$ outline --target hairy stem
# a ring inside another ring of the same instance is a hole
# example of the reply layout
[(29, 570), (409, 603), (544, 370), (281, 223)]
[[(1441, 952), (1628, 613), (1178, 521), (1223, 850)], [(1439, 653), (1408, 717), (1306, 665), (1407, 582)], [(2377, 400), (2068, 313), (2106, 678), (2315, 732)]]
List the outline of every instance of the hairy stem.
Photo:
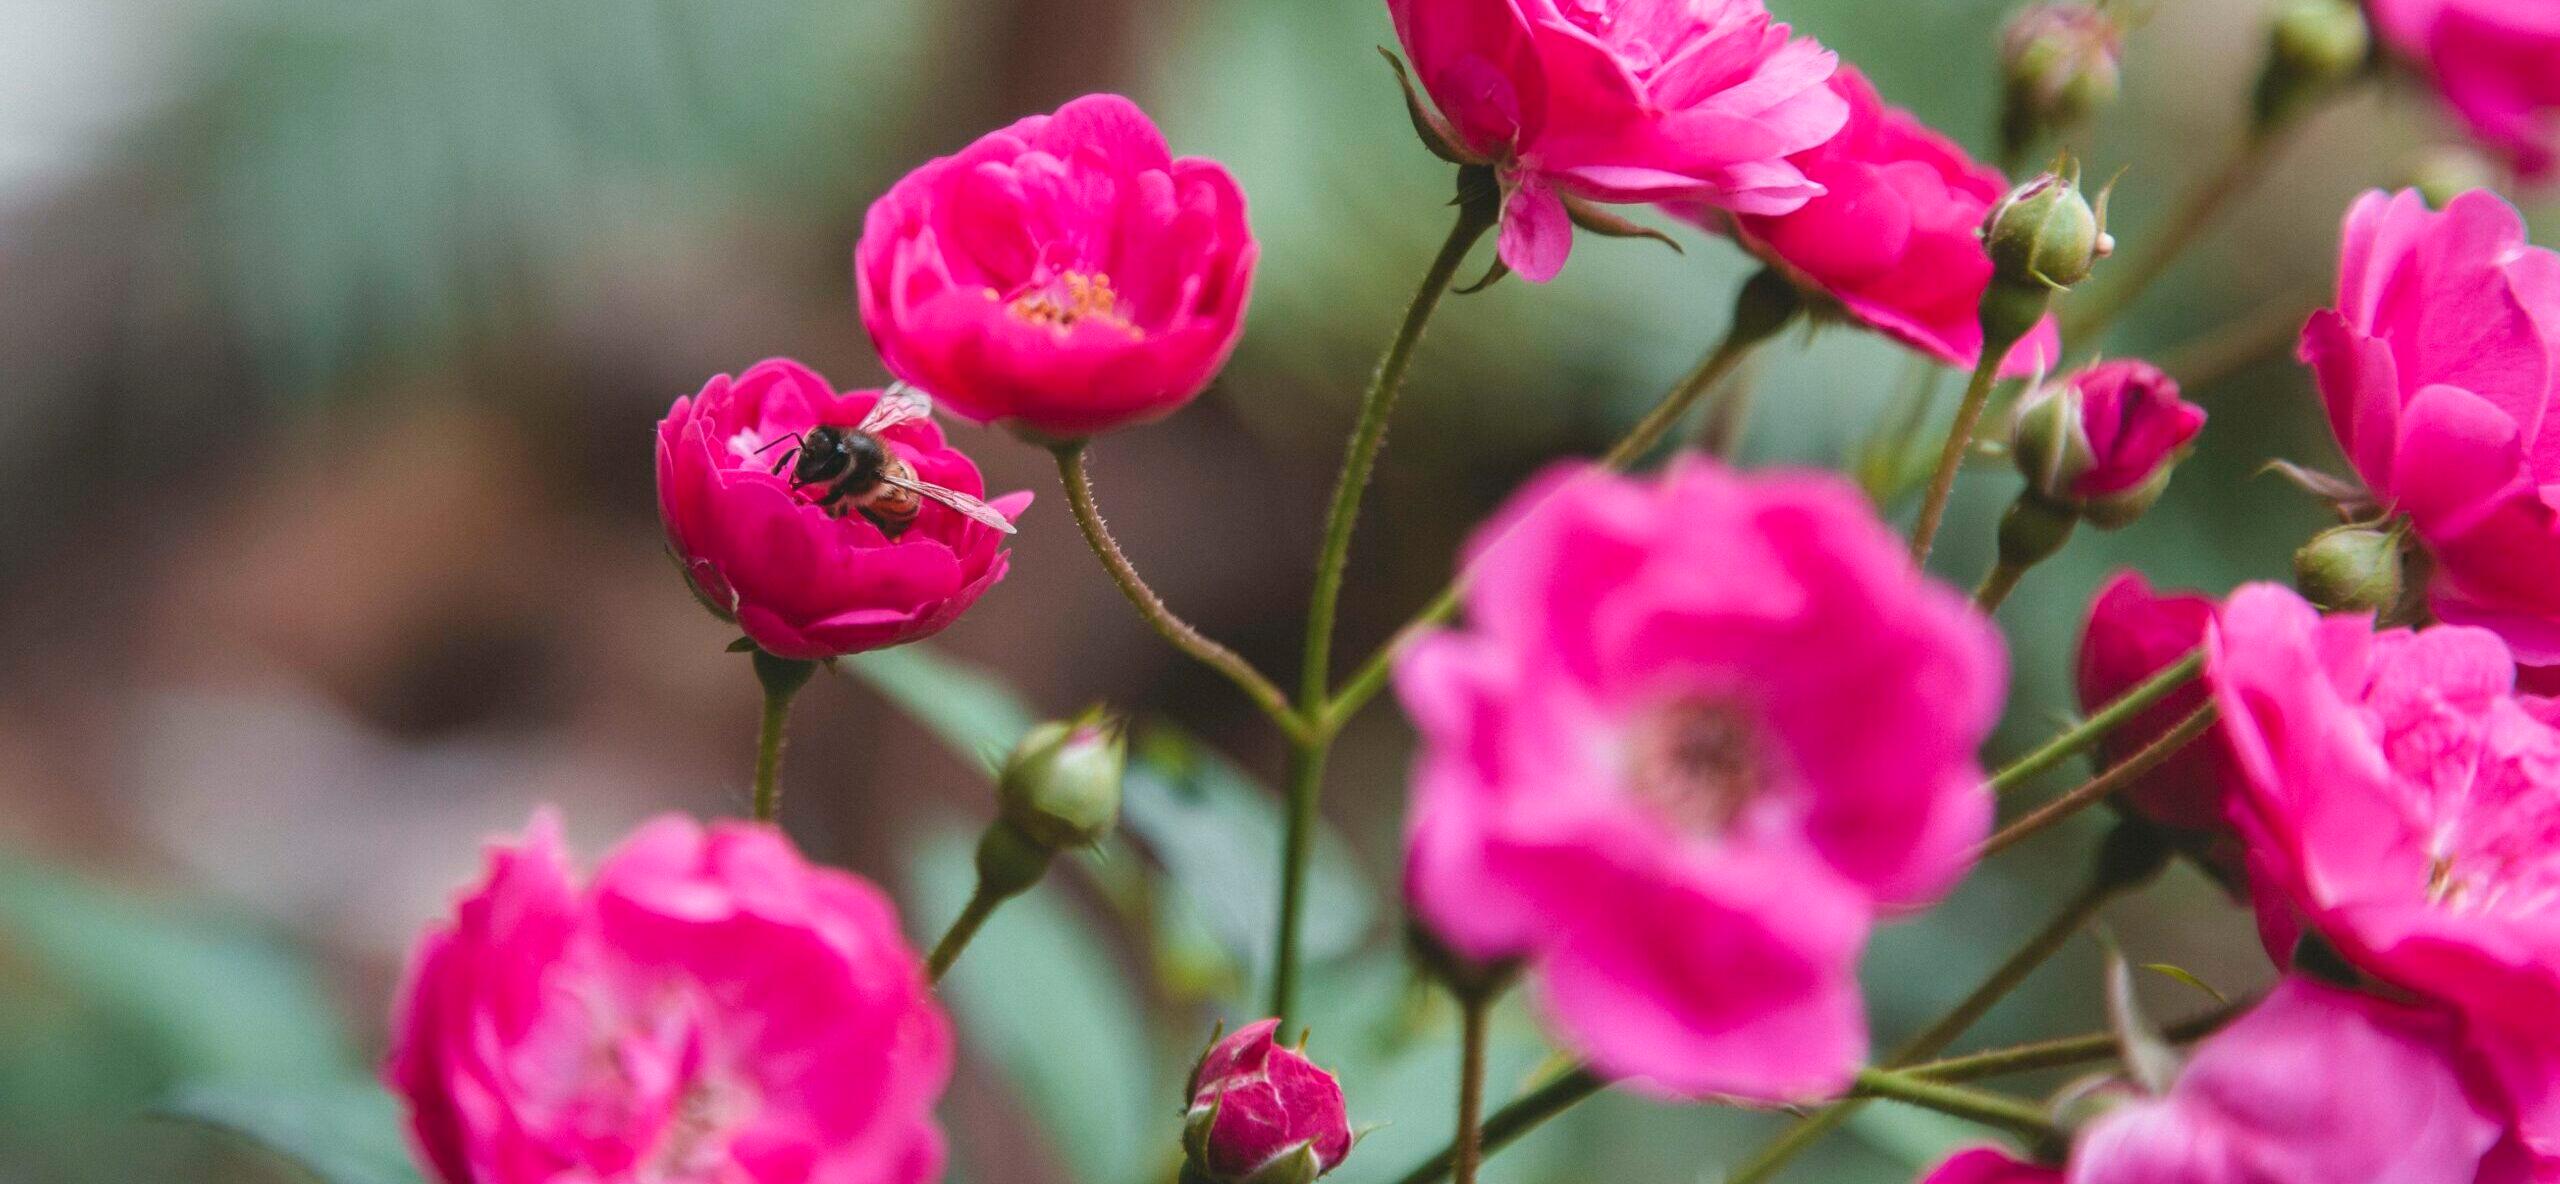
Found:
[[(2020, 1073), (2113, 1061), (2120, 1056), (2120, 1037), (2105, 1031), (2036, 1042), (1913, 1064), (1905, 1070), (1911, 1076), (1946, 1082), (1964, 1082)], [(2233, 1002), (2163, 1028), (2162, 1035), (2180, 1044), (2210, 1035), (2255, 1005), (2255, 999)]]
[(2100, 739), (2196, 678), (2203, 671), (2204, 655), (2200, 649), (2165, 668), (2112, 701), (2080, 723), (1996, 772), (1988, 783), (1995, 793), (2008, 791), (2026, 783), (2077, 754), (2095, 745)]
[(2208, 730), (2216, 722), (2216, 705), (2209, 701), (2184, 717), (2173, 728), (2122, 761), (2046, 805), (2013, 822), (1987, 839), (1975, 858), (1989, 858), (2104, 799), (2169, 759)]
[(2018, 1099), (1884, 1069), (1871, 1068), (1859, 1070), (1854, 1094), (1862, 1098), (1885, 1098), (2018, 1134), (2037, 1141), (2058, 1141), (2061, 1133), (2040, 1108)]
[(1973, 434), (1995, 385), (2003, 351), (1986, 343), (1981, 359), (1973, 371), (1944, 444), (1915, 527), (1910, 550), (1915, 563), (1925, 566), (1935, 541), (1966, 452), (1971, 447)]

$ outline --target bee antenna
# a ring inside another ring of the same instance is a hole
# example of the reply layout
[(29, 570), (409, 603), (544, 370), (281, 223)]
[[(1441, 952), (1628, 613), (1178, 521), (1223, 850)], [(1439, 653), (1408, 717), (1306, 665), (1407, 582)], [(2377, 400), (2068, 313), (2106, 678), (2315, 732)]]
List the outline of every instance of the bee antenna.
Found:
[(801, 438), (798, 434), (786, 434), (768, 443), (755, 451), (752, 455), (760, 456), (767, 452), (786, 443), (797, 441)]

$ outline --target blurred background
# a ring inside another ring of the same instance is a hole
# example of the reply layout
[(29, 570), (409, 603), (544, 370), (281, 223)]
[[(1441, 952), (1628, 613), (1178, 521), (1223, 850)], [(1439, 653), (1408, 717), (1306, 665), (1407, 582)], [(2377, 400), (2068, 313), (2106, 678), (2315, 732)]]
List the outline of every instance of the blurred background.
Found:
[[(1358, 387), (1444, 227), (1448, 170), (1415, 145), (1376, 47), (1393, 34), (1372, 0), (0, 0), (0, 892), (0, 1181), (290, 1181), (296, 1170), (221, 1127), (299, 1147), (339, 1181), (411, 1180), (371, 1071), (403, 946), (477, 868), (481, 841), (554, 801), (590, 854), (654, 811), (743, 814), (756, 685), (660, 554), (648, 431), (674, 397), (771, 354), (798, 355), (849, 388), (881, 378), (853, 312), (847, 257), (864, 207), (907, 166), (1093, 89), (1132, 93), (1184, 152), (1223, 158), (1247, 187), (1265, 254), (1249, 335), (1222, 383), (1189, 412), (1098, 445), (1094, 476), (1123, 543), (1177, 608), (1272, 671), (1289, 672), (1317, 521)], [(1009, 579), (929, 650), (893, 651), (803, 695), (792, 729), (785, 821), (811, 852), (892, 886), (921, 941), (958, 908), (970, 835), (991, 804), (982, 761), (1020, 722), (1105, 699), (1139, 716), (1143, 751), (1124, 841), (1003, 913), (954, 978), (966, 1059), (946, 1106), (958, 1177), (986, 1184), (1115, 1184), (1170, 1177), (1180, 1076), (1216, 1020), (1253, 1007), (1270, 907), (1273, 739), (1230, 688), (1157, 644), (1084, 554), (1040, 454), (997, 433), (960, 430), (997, 489), (1037, 488)], [(1716, 338), (1745, 263), (1730, 245), (1686, 234), (1687, 253), (1587, 238), (1557, 284), (1508, 283), (1446, 307), (1423, 352), (1356, 547), (1341, 653), (1363, 654), (1439, 585), (1466, 527), (1544, 460), (1604, 447)], [(2320, 510), (2256, 468), (2271, 456), (2335, 464), (2303, 377), (2278, 348), (2194, 391), (2214, 420), (2158, 510), (2122, 534), (2084, 532), (2003, 611), (2018, 663), (2006, 752), (2066, 719), (2069, 654), (2090, 588), (2136, 558), (2161, 583), (2210, 589), (2278, 577)], [(1344, 1071), (1355, 1120), (1379, 1125), (1337, 1179), (1389, 1180), (1445, 1142), (1455, 1017), (1403, 968), (1392, 892), (1409, 733), (1386, 705), (1350, 732), (1334, 762), (1316, 916), (1315, 1053)], [(2328, 110), (2109, 345), (2192, 365), (2313, 303), (2349, 196), (2399, 179), (2444, 127), (2405, 89)], [(2094, 175), (2123, 173), (2116, 230), (2133, 244), (2236, 133), (2261, 43), (2262, 5), (2157, 0), (2129, 44), (2125, 97), (2079, 141)], [(2088, 819), (1986, 867), (1942, 909), (1887, 931), (1867, 961), (1880, 1043), (1942, 1010), (2078, 884), (2100, 825)], [(1987, 151), (1998, 89), (1991, 53), (2005, 0), (1770, 0), (1936, 125)], [(1774, 1128), (1775, 1119), (1605, 1096), (1494, 1160), (1490, 1181), (1709, 1181)], [(1876, 339), (1835, 328), (1763, 352), (1748, 460), (1846, 467), (1903, 380), (1902, 356)], [(2233, 994), (2264, 978), (2244, 917), (2181, 870), (2110, 921), (2137, 961), (2173, 962)], [(1794, 1171), (1802, 1181), (1902, 1181), (1964, 1130), (1878, 1106)], [(2095, 944), (2082, 942), (1985, 1022), (1968, 1047), (2098, 1027)], [(1992, 465), (1968, 477), (1937, 564), (1961, 583), (1978, 573), (2014, 478)], [(1555, 1066), (1530, 1016), (1505, 1012), (1491, 1089), (1498, 1101)], [(2163, 1015), (2210, 1003), (2166, 978), (2149, 985)]]

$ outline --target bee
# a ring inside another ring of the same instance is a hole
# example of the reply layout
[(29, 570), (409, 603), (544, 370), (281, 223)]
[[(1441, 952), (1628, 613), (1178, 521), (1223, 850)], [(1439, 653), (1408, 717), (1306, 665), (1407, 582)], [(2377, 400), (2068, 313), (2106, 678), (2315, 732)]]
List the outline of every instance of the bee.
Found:
[(926, 499), (941, 504), (973, 520), (1007, 534), (1015, 533), (1013, 522), (979, 498), (919, 479), (911, 465), (896, 454), (879, 434), (895, 427), (928, 418), (932, 402), (904, 385), (892, 387), (854, 427), (820, 424), (797, 436), (787, 436), (766, 445), (762, 452), (787, 443), (795, 445), (772, 466), (775, 476), (789, 469), (792, 490), (824, 485), (813, 501), (835, 517), (858, 511), (893, 538), (913, 525)]

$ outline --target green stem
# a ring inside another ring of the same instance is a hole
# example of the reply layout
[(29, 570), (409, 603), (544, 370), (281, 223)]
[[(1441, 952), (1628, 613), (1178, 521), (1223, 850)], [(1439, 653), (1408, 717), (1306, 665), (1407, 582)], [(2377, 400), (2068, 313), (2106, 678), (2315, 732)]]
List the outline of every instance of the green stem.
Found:
[[(2120, 1039), (2114, 1032), (2095, 1032), (1913, 1064), (1905, 1070), (1911, 1076), (1946, 1082), (1964, 1082), (2021, 1073), (2113, 1061), (2120, 1056)], [(2255, 999), (2227, 1004), (2161, 1029), (2164, 1037), (2175, 1042), (2185, 1043), (2210, 1035), (2252, 1007)]]
[(1650, 451), (1739, 365), (1759, 339), (1745, 339), (1741, 333), (1729, 332), (1714, 349), (1642, 419), (1601, 458), (1601, 467), (1615, 471), (1625, 468)]
[(1995, 612), (2026, 574), (2027, 568), (2003, 562), (1995, 564), (1974, 591), (1973, 598), (1977, 607), (1986, 615)]
[(1941, 525), (1964, 456), (1971, 446), (1973, 434), (1994, 386), (2005, 349), (1987, 341), (1966, 388), (1957, 414), (1944, 443), (1913, 534), (1911, 552), (1915, 564), (1925, 565)]
[(2196, 678), (2203, 671), (2204, 655), (2200, 649), (2160, 671), (2097, 711), (2082, 723), (2062, 733), (1995, 773), (1988, 783), (1996, 794), (2018, 787), (2082, 751), (2095, 745), (2101, 738)]
[(2208, 701), (2183, 718), (2170, 730), (2130, 756), (2053, 801), (2019, 819), (1991, 836), (1976, 855), (1977, 860), (1991, 857), (2102, 800), (2169, 759), (2213, 726), (2217, 713), (2215, 703)]
[(1228, 678), (1293, 739), (1303, 736), (1306, 727), (1280, 688), (1235, 651), (1208, 637), (1174, 613), (1141, 577), (1109, 531), (1097, 507), (1085, 458), (1085, 441), (1059, 445), (1053, 450), (1072, 514), (1088, 544), (1125, 597), (1170, 645)]
[(1475, 991), (1462, 996), (1462, 1060), (1453, 1170), (1454, 1184), (1474, 1184), (1482, 1155), (1481, 1136), (1482, 1104), (1488, 1022), (1494, 995), (1490, 991)]
[(927, 965), (929, 982), (939, 983), (988, 918), (994, 913), (1006, 897), (981, 887), (973, 892), (964, 908), (937, 942), (929, 956)]
[(1409, 305), (1364, 394), (1329, 507), (1308, 611), (1297, 715), (1308, 727), (1295, 739), (1289, 793), (1288, 830), (1284, 841), (1280, 914), (1270, 1012), (1287, 1024), (1292, 1012), (1299, 960), (1299, 927), (1305, 872), (1330, 734), (1315, 723), (1323, 718), (1331, 679), (1331, 646), (1349, 550), (1364, 493), (1383, 443), (1393, 406), (1424, 330), (1470, 249), (1499, 219), (1499, 195), (1487, 170), (1461, 169), (1457, 219)]
[[(1565, 1110), (1605, 1090), (1609, 1083), (1582, 1068), (1576, 1068), (1555, 1078), (1498, 1109), (1481, 1124), (1481, 1154), (1489, 1156)], [(1397, 1179), (1396, 1184), (1435, 1184), (1449, 1176), (1458, 1153), (1454, 1143)]]
[(777, 822), (780, 794), (778, 780), (785, 737), (785, 726), (791, 702), (817, 669), (816, 662), (784, 658), (757, 649), (751, 652), (753, 667), (764, 692), (753, 771), (751, 806), (752, 816), (757, 822), (772, 823)]
[[(1882, 1064), (1887, 1069), (1906, 1067), (1941, 1052), (2062, 947), (2111, 899), (2131, 886), (2112, 877), (2102, 875), (2065, 905), (2059, 913), (1947, 1013), (1899, 1046)], [(1853, 1098), (1818, 1110), (1797, 1122), (1729, 1177), (1726, 1184), (1766, 1184), (1795, 1156), (1844, 1123), (1864, 1102)]]
[(1856, 1080), (1855, 1095), (1862, 1098), (1885, 1098), (2018, 1134), (2038, 1142), (2060, 1141), (2060, 1131), (2041, 1109), (2017, 1099), (1878, 1068), (1860, 1069)]

